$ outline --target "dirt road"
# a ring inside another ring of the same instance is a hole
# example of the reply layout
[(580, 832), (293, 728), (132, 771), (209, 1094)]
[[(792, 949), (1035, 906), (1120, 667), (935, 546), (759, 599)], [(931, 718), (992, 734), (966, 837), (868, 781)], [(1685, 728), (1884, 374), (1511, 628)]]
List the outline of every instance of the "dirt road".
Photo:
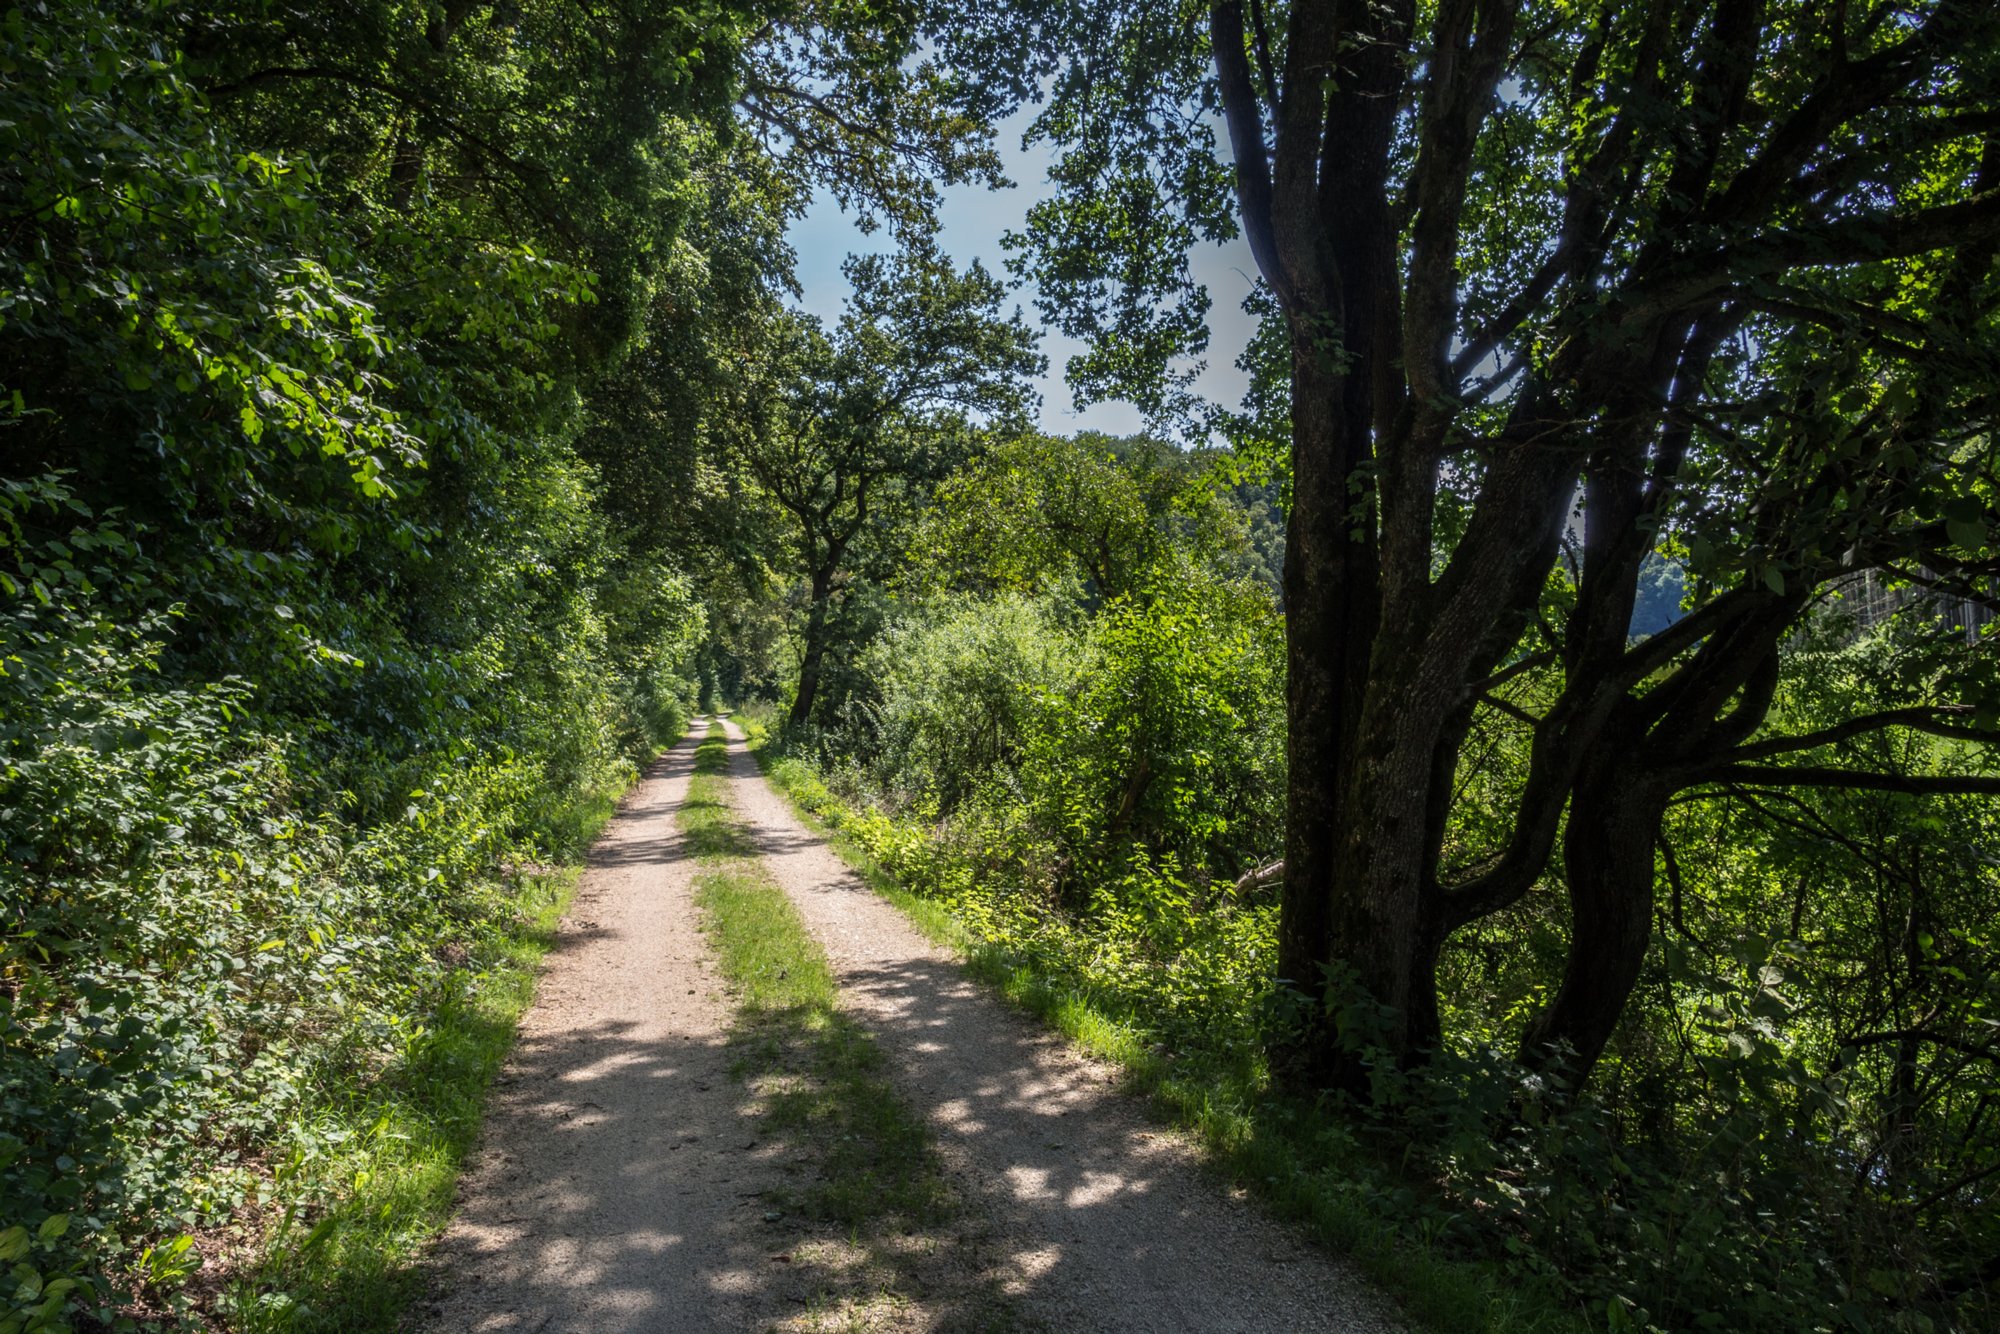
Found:
[(772, 1184), (772, 1166), (743, 1151), (743, 1091), (730, 1077), (726, 1037), (730, 1016), (697, 924), (674, 812), (686, 797), (696, 741), (691, 736), (659, 761), (626, 800), (596, 847), (489, 1107), (482, 1139), (461, 1183), (459, 1213), (438, 1250), (448, 1292), (425, 1314), (439, 1333), (604, 1334), (758, 1328), (768, 1306), (761, 1288), (762, 1248), (753, 1244), (760, 1192)]
[[(683, 742), (629, 800), (600, 844), (493, 1104), (483, 1142), (463, 1184), (461, 1213), (440, 1251), (449, 1294), (433, 1309), (432, 1329), (540, 1333), (763, 1329), (801, 1296), (785, 1289), (805, 1277), (772, 1265), (756, 1243), (756, 1197), (784, 1168), (745, 1143), (743, 1092), (729, 1081), (724, 1039), (729, 1017), (696, 925), (672, 811), (685, 795), (693, 742)], [(898, 1094), (926, 1117), (948, 1170), (997, 1236), (1004, 1284), (1026, 1323), (1061, 1331), (1379, 1331), (1398, 1327), (1389, 1306), (1352, 1275), (1204, 1170), (1194, 1149), (1112, 1088), (1112, 1075), (975, 983), (853, 874), (768, 786), (731, 726), (732, 800), (765, 861), (833, 962), (844, 1008), (876, 1035)]]

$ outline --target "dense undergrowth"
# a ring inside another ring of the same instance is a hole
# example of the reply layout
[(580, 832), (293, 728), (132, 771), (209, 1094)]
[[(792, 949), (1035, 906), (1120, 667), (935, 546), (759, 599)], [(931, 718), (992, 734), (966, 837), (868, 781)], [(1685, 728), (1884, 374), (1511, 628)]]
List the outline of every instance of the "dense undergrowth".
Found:
[(281, 36), (249, 12), (106, 3), (13, 7), (0, 22), (0, 204), (8, 219), (0, 278), (0, 840), (0, 1331), (189, 1320), (245, 1329), (376, 1327), (393, 1320), (421, 1241), (437, 1226), (561, 883), (550, 866), (575, 858), (641, 760), (685, 724), (702, 615), (689, 585), (615, 534), (572, 447), (587, 310), (645, 275), (544, 253), (550, 218), (503, 217), (473, 195), (394, 198), (375, 163), (341, 157), (324, 85), (242, 102), (219, 93), (231, 64)]
[[(556, 806), (532, 758), (442, 759), (397, 818), (361, 825), (313, 802), (284, 740), (260, 726), (243, 684), (180, 689), (157, 680), (156, 647), (110, 632), (43, 658), (17, 647), (7, 684), (38, 683), (38, 693), (10, 696), (14, 717), (60, 723), (60, 743), (12, 744), (4, 790), (10, 821), (6, 1022), (4, 1191), (16, 1264), (16, 1310), (53, 1318), (71, 1296), (114, 1306), (115, 1279), (139, 1283), (156, 1303), (221, 1255), (190, 1248), (196, 1235), (222, 1244), (240, 1213), (276, 1214), (276, 1244), (296, 1227), (319, 1249), (321, 1211), (349, 1185), (334, 1178), (357, 1087), (416, 1092), (454, 1026), (450, 1013), (478, 1005), (533, 899), (534, 876), (502, 876), (502, 862), (570, 857), (630, 770), (614, 750)], [(284, 1301), (254, 1278), (248, 1295), (267, 1308)]]

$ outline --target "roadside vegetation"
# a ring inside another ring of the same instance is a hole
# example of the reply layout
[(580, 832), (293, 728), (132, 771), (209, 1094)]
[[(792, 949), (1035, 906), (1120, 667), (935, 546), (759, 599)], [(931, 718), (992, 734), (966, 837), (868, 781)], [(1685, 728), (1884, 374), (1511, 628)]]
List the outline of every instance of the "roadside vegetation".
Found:
[(594, 509), (574, 455), (555, 440), (576, 371), (571, 349), (593, 280), (474, 196), (397, 198), (338, 138), (398, 114), (314, 83), (289, 98), (235, 97), (226, 86), (277, 37), (248, 11), (86, 3), (12, 8), (0, 22), (7, 240), (0, 261), (0, 424), (7, 461), (0, 501), (0, 1223), (0, 1329), (207, 1322), (245, 1329), (389, 1328), (424, 1242), (441, 1224), (487, 1078), (504, 1050), (575, 861), (642, 759), (684, 725), (701, 616), (687, 580), (641, 562)]
[(513, 1043), (518, 1019), (533, 1000), (538, 963), (549, 949), (580, 872), (574, 867), (537, 869), (512, 894), (512, 913), (499, 913), (485, 940), (462, 960), (407, 1049), (378, 1078), (330, 1088), (299, 1112), (310, 1120), (279, 1141), (284, 1157), (271, 1165), (269, 1185), (255, 1192), (248, 1220), (195, 1236), (190, 1253), (215, 1243), (218, 1258), (241, 1266), (226, 1276), (188, 1275), (200, 1286), (218, 1286), (208, 1308), (234, 1328), (249, 1330), (309, 1328), (360, 1331), (400, 1329), (409, 1305), (422, 1295), (428, 1246), (449, 1223), (461, 1162), (479, 1134), (487, 1090)]
[[(1260, 501), (1186, 469), (1187, 500), (1164, 499), (1067, 547), (1079, 524), (1017, 453), (944, 489), (921, 523), (946, 532), (1021, 516), (1043, 526), (1036, 541), (919, 543), (947, 556), (912, 575), (880, 636), (858, 652), (845, 709), (803, 730), (754, 709), (747, 719), (769, 775), (933, 935), (965, 952), (977, 972), (1093, 1050), (1114, 1060), (1281, 1212), (1303, 1219), (1436, 1328), (1696, 1327), (1747, 1318), (1776, 1327), (1977, 1327), (1983, 1298), (1943, 1276), (1979, 1270), (1993, 1217), (1976, 1183), (1991, 1152), (1985, 1039), (1972, 1027), (1957, 1055), (1913, 1083), (1911, 1034), (1854, 1042), (1860, 1015), (1892, 999), (1979, 1025), (1991, 1001), (1992, 805), (1977, 793), (1808, 792), (1779, 797), (1724, 787), (1674, 805), (1659, 848), (1660, 900), (1648, 962), (1583, 1099), (1570, 1097), (1513, 1037), (1562, 961), (1567, 932), (1561, 895), (1545, 890), (1445, 949), (1438, 979), (1453, 1043), (1413, 1071), (1381, 1051), (1378, 1013), (1357, 996), (1337, 1015), (1341, 1036), (1370, 1062), (1366, 1094), (1301, 1094), (1273, 1071), (1274, 1036), (1296, 1020), (1275, 966), (1282, 907), (1269, 865), (1283, 838), (1279, 639), (1258, 633), (1273, 604), (1249, 538)], [(1834, 602), (1789, 647), (1774, 719), (1806, 734), (1853, 715), (1900, 662), (1962, 632), (1921, 602), (1864, 631)], [(1531, 762), (1526, 732), (1502, 713), (1465, 764), (1449, 837), (1470, 845), (1505, 816)], [(1101, 515), (1152, 474), (1147, 456), (1041, 443), (1032, 457), (1067, 482), (1092, 460)], [(1985, 774), (1980, 752), (1957, 738), (1910, 736), (1886, 759), (1908, 774)], [(1090, 563), (1110, 552), (1139, 571), (1123, 596), (1102, 597)], [(1897, 1189), (1885, 1164), (1922, 1143), (1942, 1155)], [(1507, 701), (1522, 710), (1546, 706), (1534, 672), (1522, 672)], [(1896, 1128), (1915, 1095), (1935, 1129)]]
[[(1417, 1197), (1393, 1166), (1348, 1135), (1328, 1135), (1319, 1108), (1272, 1095), (1265, 1065), (1243, 1032), (1216, 1027), (1194, 1045), (1176, 1051), (1142, 999), (1075, 964), (1074, 955), (1099, 943), (1079, 932), (1067, 959), (1033, 934), (999, 928), (981, 907), (943, 889), (910, 854), (930, 836), (929, 827), (901, 825), (859, 795), (844, 798), (826, 785), (817, 766), (772, 744), (774, 720), (752, 711), (742, 720), (766, 775), (808, 825), (827, 836), (839, 853), (931, 939), (960, 953), (972, 974), (1091, 1053), (1121, 1069), (1126, 1090), (1151, 1100), (1163, 1116), (1191, 1131), (1230, 1176), (1363, 1272), (1424, 1328), (1506, 1331), (1562, 1331), (1589, 1327), (1574, 1317), (1560, 1288), (1528, 1281), (1447, 1244), (1425, 1217), (1435, 1206)], [(1401, 1190), (1400, 1207), (1386, 1207), (1382, 1194)]]

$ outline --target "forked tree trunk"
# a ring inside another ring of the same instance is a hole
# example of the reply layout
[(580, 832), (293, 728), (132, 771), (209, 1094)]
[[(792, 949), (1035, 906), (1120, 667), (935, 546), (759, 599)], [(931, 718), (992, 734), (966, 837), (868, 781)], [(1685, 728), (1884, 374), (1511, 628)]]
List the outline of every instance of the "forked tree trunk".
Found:
[(1642, 970), (1652, 935), (1655, 898), (1655, 850), (1669, 789), (1633, 766), (1613, 760), (1589, 765), (1573, 789), (1564, 842), (1565, 873), (1573, 934), (1560, 988), (1545, 1009), (1531, 1021), (1522, 1041), (1522, 1059), (1532, 1067), (1560, 1073), (1560, 1084), (1570, 1092), (1583, 1088), (1609, 1042)]
[(832, 570), (823, 569), (813, 572), (811, 583), (811, 601), (807, 620), (798, 687), (788, 718), (788, 728), (802, 726), (811, 719), (821, 679), (827, 633), (827, 615), (831, 590)]

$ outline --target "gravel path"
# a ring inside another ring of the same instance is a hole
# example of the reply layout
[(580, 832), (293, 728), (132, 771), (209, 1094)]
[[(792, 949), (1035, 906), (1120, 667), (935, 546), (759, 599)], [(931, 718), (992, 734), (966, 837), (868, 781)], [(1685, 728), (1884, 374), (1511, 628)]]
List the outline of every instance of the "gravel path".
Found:
[(942, 1157), (1007, 1242), (1010, 1290), (1027, 1313), (1060, 1331), (1381, 1331), (1398, 1327), (1386, 1304), (1360, 1280), (1202, 1169), (1194, 1147), (1151, 1122), (1133, 1101), (1113, 1090), (1113, 1070), (1089, 1059), (966, 977), (957, 963), (865, 885), (766, 783), (731, 723), (730, 771), (735, 806), (752, 832), (773, 876), (788, 892), (835, 967), (844, 1007), (877, 1035), (899, 1093), (927, 1114)]
[(777, 1185), (783, 1165), (748, 1149), (746, 1094), (730, 1076), (726, 1038), (731, 1010), (700, 933), (674, 816), (687, 792), (699, 731), (664, 756), (629, 796), (596, 847), (491, 1101), (482, 1138), (461, 1182), (459, 1213), (436, 1253), (441, 1293), (428, 1310), (429, 1328), (445, 1333), (517, 1331), (521, 1334), (611, 1334), (761, 1329), (788, 1294), (777, 1292), (756, 1235), (761, 1192)]
[[(755, 1097), (730, 1075), (730, 1004), (696, 923), (691, 867), (675, 824), (706, 720), (650, 770), (597, 844), (514, 1050), (496, 1084), (480, 1145), (466, 1166), (458, 1215), (436, 1251), (437, 1290), (419, 1325), (440, 1334), (668, 1334), (788, 1327), (817, 1301), (819, 1279), (790, 1255), (776, 1255), (762, 1197), (814, 1165), (787, 1159), (784, 1143), (758, 1136)], [(1203, 1169), (1197, 1151), (1112, 1088), (1114, 1076), (979, 986), (852, 873), (767, 785), (732, 725), (729, 775), (733, 801), (764, 858), (830, 957), (847, 1011), (877, 1036), (899, 1095), (926, 1115), (941, 1157), (972, 1209), (982, 1269), (1008, 1293), (1021, 1324), (1057, 1331), (1379, 1331), (1399, 1328), (1385, 1303), (1356, 1278)], [(900, 1330), (943, 1328), (921, 1290), (884, 1324)], [(840, 1328), (876, 1329), (868, 1316)]]

